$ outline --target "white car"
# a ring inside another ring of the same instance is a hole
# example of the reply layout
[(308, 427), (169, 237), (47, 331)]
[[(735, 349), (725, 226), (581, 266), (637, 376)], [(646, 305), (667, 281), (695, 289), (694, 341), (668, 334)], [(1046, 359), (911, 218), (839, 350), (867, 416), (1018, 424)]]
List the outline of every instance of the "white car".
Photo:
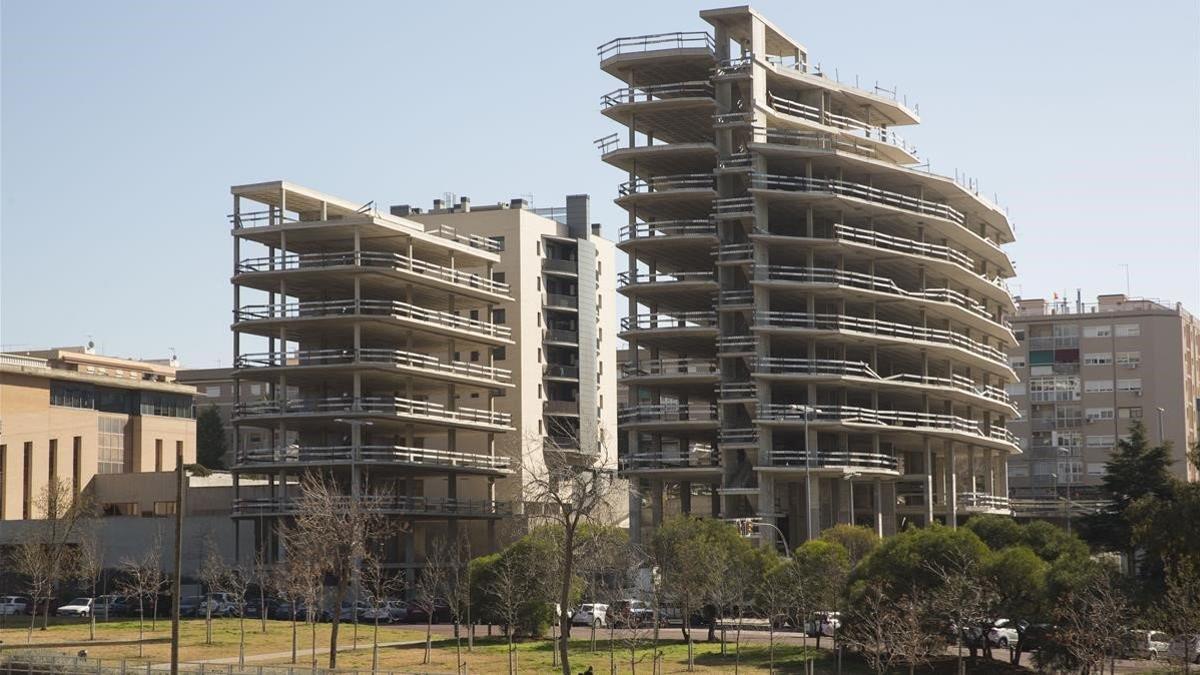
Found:
[(1130, 657), (1154, 660), (1162, 656), (1166, 656), (1170, 646), (1170, 637), (1161, 631), (1131, 630), (1128, 635), (1128, 644), (1127, 653)]
[(1189, 658), (1191, 663), (1200, 665), (1200, 634), (1186, 636), (1180, 636), (1171, 641), (1167, 653), (1168, 658), (1174, 663), (1182, 663)]
[(23, 614), (28, 610), (29, 602), (27, 598), (20, 596), (0, 596), (0, 615), (12, 615)]
[(1006, 619), (996, 619), (990, 632), (988, 638), (992, 645), (1006, 648), (1010, 645), (1016, 645), (1019, 639), (1019, 635), (1016, 623)]
[(66, 604), (59, 607), (55, 610), (56, 616), (69, 616), (86, 617), (91, 614), (93, 609), (94, 599), (87, 597), (80, 597), (72, 600)]
[(826, 637), (833, 637), (838, 629), (841, 627), (840, 616), (840, 612), (824, 611), (814, 612), (813, 618), (806, 623), (805, 632), (809, 637), (817, 637), (818, 635)]
[(578, 625), (602, 627), (607, 626), (607, 617), (608, 605), (604, 604), (593, 604), (584, 604), (572, 615), (572, 625)]
[[(235, 601), (233, 594), (225, 593), (211, 593), (211, 600), (212, 605), (211, 614), (214, 617), (228, 617), (235, 616), (238, 612), (238, 605)], [(201, 617), (205, 617), (209, 614), (208, 606), (210, 601), (206, 598), (197, 608), (197, 616)]]

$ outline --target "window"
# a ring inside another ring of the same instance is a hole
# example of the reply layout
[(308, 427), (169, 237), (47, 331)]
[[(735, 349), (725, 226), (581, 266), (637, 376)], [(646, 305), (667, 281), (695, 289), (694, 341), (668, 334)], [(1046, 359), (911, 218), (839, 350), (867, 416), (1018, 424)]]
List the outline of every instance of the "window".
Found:
[(121, 503), (106, 503), (102, 505), (102, 514), (107, 517), (116, 516), (138, 516), (137, 502), (123, 502)]
[(539, 400), (543, 398), (543, 385), (539, 383), (538, 386), (538, 398)]
[(1085, 416), (1088, 422), (1094, 422), (1104, 420), (1110, 420), (1114, 419), (1114, 410), (1110, 407), (1106, 407), (1104, 408), (1087, 408), (1085, 412)]
[(537, 352), (537, 363), (542, 363), (543, 359), (542, 347), (538, 347)]
[(162, 439), (155, 439), (155, 471), (159, 472), (163, 471), (163, 443)]
[(1113, 363), (1113, 355), (1109, 352), (1103, 353), (1085, 353), (1083, 356), (1083, 361), (1084, 365), (1105, 365)]
[(50, 381), (50, 406), (90, 409), (95, 409), (96, 393), (95, 387), (84, 384)]
[(1142, 391), (1142, 378), (1132, 378), (1130, 379), (1117, 379), (1117, 390), (1121, 392), (1128, 392), (1135, 393), (1140, 395)]
[(541, 327), (542, 325), (542, 314), (539, 310), (536, 314), (536, 323), (537, 327)]
[(1013, 332), (1015, 337), (1018, 342), (1023, 342), (1026, 337), (1026, 333), (1024, 329), (1018, 329)]
[(1094, 338), (1111, 337), (1112, 333), (1112, 325), (1103, 325), (1101, 326), (1085, 326), (1083, 334), (1084, 338)]
[(33, 442), (24, 442), (23, 447), (23, 491), (22, 509), (23, 519), (28, 520), (32, 518), (32, 505), (33, 501), (32, 484)]
[(1023, 368), (1027, 366), (1027, 360), (1024, 354), (1020, 355), (1015, 355), (1009, 356), (1009, 363), (1010, 367), (1014, 368)]
[(193, 416), (193, 398), (185, 395), (148, 392), (141, 392), (139, 410), (141, 415), (147, 415), (167, 417), (189, 418)]
[[(179, 459), (183, 457), (184, 449), (184, 443), (181, 439), (180, 441), (176, 441), (176, 455)], [(175, 469), (177, 470), (178, 468), (177, 464), (173, 463)]]
[(1141, 419), (1143, 415), (1143, 411), (1142, 407), (1120, 407), (1118, 410), (1118, 417), (1121, 419)]
[(470, 352), (470, 362), (479, 362), (480, 358), (480, 352), (476, 350)]
[(505, 251), (505, 236), (493, 236), (489, 238), (494, 245), (496, 251)]
[(493, 359), (496, 361), (501, 361), (506, 360), (506, 349), (504, 346), (501, 346), (493, 348), (492, 353)]
[(1115, 327), (1115, 333), (1117, 337), (1132, 337), (1140, 335), (1140, 324), (1117, 324)]
[(74, 494), (78, 494), (81, 490), (82, 466), (82, 437), (76, 435), (73, 439), (73, 457), (72, 480), (73, 490)]
[(506, 273), (502, 272), (493, 272), (492, 277), (493, 282), (500, 284), (506, 283)]
[(131, 460), (126, 447), (126, 437), (127, 423), (126, 419), (118, 417), (100, 416), (98, 420), (98, 460), (97, 473), (106, 474), (127, 472), (132, 470)]
[(480, 313), (478, 309), (471, 309), (469, 312), (469, 316), (470, 320), (475, 321), (480, 321)]
[(497, 324), (506, 324), (506, 310), (502, 308), (492, 310), (492, 323)]
[(57, 481), (58, 467), (58, 443), (57, 439), (49, 439), (48, 473), (49, 481), (54, 484)]
[(1005, 386), (1006, 393), (1011, 396), (1023, 396), (1026, 392), (1026, 385), (1023, 383), (1010, 383)]
[(213, 397), (213, 398), (221, 396), (222, 391), (222, 387), (219, 385), (209, 385), (204, 387), (204, 395), (207, 397)]
[(1087, 435), (1086, 446), (1089, 448), (1111, 448), (1115, 446), (1115, 435)]
[(542, 282), (541, 277), (537, 277), (536, 280), (536, 288), (539, 293), (542, 289)]
[(536, 241), (536, 254), (540, 257), (543, 253), (542, 243), (540, 239)]
[(1087, 476), (1100, 477), (1106, 474), (1105, 463), (1087, 463)]
[(153, 512), (155, 516), (160, 517), (171, 516), (176, 514), (176, 501), (155, 501)]
[(1126, 352), (1117, 352), (1116, 357), (1116, 362), (1117, 364), (1129, 367), (1137, 367), (1141, 361), (1141, 351), (1128, 351)]
[(1114, 385), (1112, 380), (1087, 380), (1084, 384), (1084, 393), (1099, 393), (1112, 392), (1114, 389)]

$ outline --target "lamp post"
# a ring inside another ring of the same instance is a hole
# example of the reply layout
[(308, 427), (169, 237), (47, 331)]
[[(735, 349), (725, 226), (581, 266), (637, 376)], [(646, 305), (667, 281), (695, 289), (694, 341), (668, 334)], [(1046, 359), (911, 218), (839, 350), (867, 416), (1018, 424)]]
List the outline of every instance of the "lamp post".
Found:
[(850, 525), (856, 525), (854, 502), (854, 496), (853, 479), (862, 475), (861, 472), (853, 471), (843, 476), (843, 480), (846, 481), (849, 487), (849, 507)]
[[(1066, 520), (1068, 535), (1072, 530), (1071, 519), (1072, 513), (1071, 490), (1071, 486), (1073, 482), (1073, 466), (1070, 458), (1072, 452), (1070, 448), (1064, 447), (1056, 447), (1057, 452), (1066, 456), (1067, 460), (1066, 466), (1067, 470), (1067, 481), (1066, 504), (1067, 513)], [(1056, 500), (1057, 498), (1057, 488), (1056, 490)]]
[(1165, 411), (1165, 407), (1157, 407), (1158, 428), (1159, 436), (1159, 442), (1160, 446), (1165, 444), (1164, 425), (1163, 418)]
[(804, 404), (792, 404), (791, 409), (803, 411), (803, 424), (805, 467), (805, 505), (806, 541), (814, 538), (812, 513), (813, 509), (812, 484), (811, 478), (812, 454), (809, 442), (809, 423), (811, 414), (814, 410), (811, 406)]

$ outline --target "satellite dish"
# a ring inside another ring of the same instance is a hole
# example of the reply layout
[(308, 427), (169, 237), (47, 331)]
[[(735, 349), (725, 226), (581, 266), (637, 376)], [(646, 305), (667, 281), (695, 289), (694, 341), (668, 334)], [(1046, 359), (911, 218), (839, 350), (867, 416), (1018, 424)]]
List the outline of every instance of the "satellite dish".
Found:
[(94, 349), (94, 342), (90, 339), (87, 344), (88, 349)]

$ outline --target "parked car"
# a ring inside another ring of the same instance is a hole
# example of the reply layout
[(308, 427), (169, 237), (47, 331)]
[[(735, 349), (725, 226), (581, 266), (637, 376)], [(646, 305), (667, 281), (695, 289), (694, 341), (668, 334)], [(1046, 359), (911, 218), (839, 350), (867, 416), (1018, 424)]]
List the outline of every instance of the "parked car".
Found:
[(93, 609), (94, 599), (89, 597), (80, 597), (72, 600), (64, 605), (58, 607), (54, 612), (56, 616), (67, 616), (86, 617), (92, 614)]
[(1154, 660), (1161, 655), (1165, 657), (1168, 652), (1171, 640), (1169, 636), (1163, 632), (1150, 630), (1132, 630), (1128, 633), (1124, 652), (1127, 657)]
[(214, 593), (206, 597), (198, 606), (197, 611), (197, 615), (201, 617), (207, 617), (210, 611), (209, 607), (211, 602), (211, 615), (214, 617), (229, 617), (236, 616), (238, 612), (238, 604), (233, 594), (227, 593)]
[(198, 610), (205, 599), (204, 596), (189, 596), (181, 599), (180, 604), (180, 617), (194, 617), (201, 616)]
[(998, 619), (993, 622), (993, 626), (989, 631), (988, 639), (992, 646), (998, 646), (1002, 648), (1007, 648), (1010, 644), (1015, 646), (1019, 639), (1019, 631), (1017, 622), (1013, 622), (1007, 619)]
[(1193, 634), (1195, 635), (1177, 637), (1171, 641), (1167, 653), (1168, 658), (1173, 662), (1178, 663), (1182, 663), (1187, 660), (1194, 664), (1200, 664), (1200, 634)]
[[(429, 617), (425, 607), (419, 604), (413, 604), (408, 607), (407, 621), (414, 623), (426, 623)], [(442, 623), (449, 622), (451, 618), (451, 613), (449, 607), (445, 602), (439, 600), (434, 603), (433, 623)]]
[(643, 601), (635, 599), (625, 599), (614, 602), (608, 609), (608, 616), (617, 627), (642, 627), (652, 625), (654, 614), (653, 608)]
[(583, 604), (572, 615), (572, 624), (577, 625), (603, 627), (607, 625), (607, 614), (609, 607), (607, 604), (592, 603)]
[(377, 620), (381, 623), (389, 623), (397, 621), (396, 603), (401, 601), (387, 600), (383, 600), (377, 604), (371, 603), (361, 603), (366, 606), (359, 614), (360, 621), (364, 622), (373, 623)]
[(24, 614), (28, 612), (30, 604), (29, 599), (23, 596), (0, 596), (0, 615), (11, 615)]
[(303, 602), (295, 602), (294, 605), (291, 601), (283, 600), (277, 600), (272, 605), (270, 611), (270, 618), (278, 620), (285, 620), (290, 621), (294, 618), (299, 621), (304, 621), (307, 615), (307, 610)]
[(819, 611), (814, 613), (805, 626), (805, 634), (811, 637), (821, 636), (828, 637), (832, 637), (841, 626), (840, 617), (840, 612), (826, 611)]

